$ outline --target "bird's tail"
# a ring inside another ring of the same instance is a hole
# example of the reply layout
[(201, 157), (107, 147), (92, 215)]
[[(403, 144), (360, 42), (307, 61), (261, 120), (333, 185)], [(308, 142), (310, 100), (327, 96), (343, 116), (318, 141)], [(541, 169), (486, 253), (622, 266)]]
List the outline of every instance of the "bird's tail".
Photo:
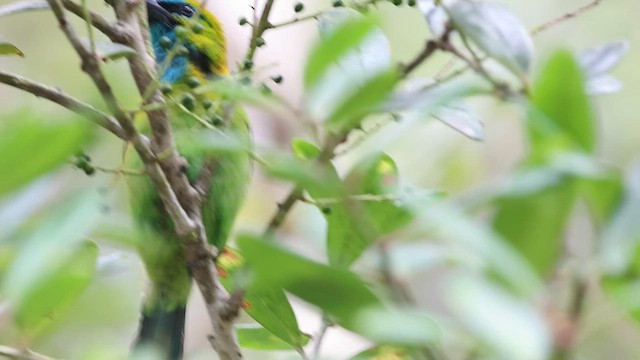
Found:
[(163, 355), (163, 360), (180, 360), (183, 356), (185, 318), (186, 306), (179, 306), (169, 310), (162, 306), (153, 306), (143, 310), (142, 316), (139, 327), (138, 336), (135, 343), (135, 351), (145, 348), (151, 348), (158, 353)]

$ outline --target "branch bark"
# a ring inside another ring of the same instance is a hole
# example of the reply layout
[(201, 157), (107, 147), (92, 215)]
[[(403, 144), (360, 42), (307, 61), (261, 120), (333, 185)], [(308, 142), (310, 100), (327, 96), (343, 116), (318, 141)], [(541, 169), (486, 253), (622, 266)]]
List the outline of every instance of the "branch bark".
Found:
[[(211, 344), (222, 360), (236, 360), (242, 358), (233, 326), (233, 319), (223, 318), (223, 311), (228, 300), (229, 295), (220, 284), (210, 256), (201, 212), (202, 196), (189, 182), (184, 172), (186, 163), (177, 150), (167, 111), (163, 106), (147, 112), (151, 130), (151, 140), (140, 134), (133, 125), (131, 116), (121, 108), (102, 71), (99, 57), (84, 46), (66, 17), (61, 0), (47, 0), (62, 30), (82, 61), (82, 70), (89, 75), (100, 92), (108, 108), (123, 131), (125, 139), (132, 144), (144, 164), (145, 170), (154, 184), (166, 210), (175, 225), (177, 235), (181, 238), (191, 272), (204, 298), (213, 329)], [(146, 23), (145, 1), (134, 1), (120, 0), (113, 3), (119, 24), (125, 28), (128, 35), (116, 40), (136, 50), (136, 55), (129, 58), (131, 71), (141, 97), (156, 82), (155, 61), (150, 52), (148, 27)], [(163, 95), (156, 89), (143, 101), (143, 107), (152, 103), (161, 105), (165, 103)]]
[(60, 89), (44, 85), (21, 76), (0, 70), (0, 82), (32, 94), (38, 97), (45, 98), (85, 117), (120, 138), (126, 140), (127, 138), (123, 129), (113, 117), (103, 112), (96, 109), (92, 106), (77, 99), (65, 93)]

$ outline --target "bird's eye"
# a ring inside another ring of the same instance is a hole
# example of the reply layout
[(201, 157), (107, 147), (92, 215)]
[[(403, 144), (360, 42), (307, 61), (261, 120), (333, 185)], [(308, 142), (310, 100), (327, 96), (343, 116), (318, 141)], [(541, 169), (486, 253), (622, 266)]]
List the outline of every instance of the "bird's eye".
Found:
[(195, 10), (192, 5), (186, 4), (184, 6), (183, 5), (179, 11), (179, 14), (188, 18), (190, 18), (195, 14)]

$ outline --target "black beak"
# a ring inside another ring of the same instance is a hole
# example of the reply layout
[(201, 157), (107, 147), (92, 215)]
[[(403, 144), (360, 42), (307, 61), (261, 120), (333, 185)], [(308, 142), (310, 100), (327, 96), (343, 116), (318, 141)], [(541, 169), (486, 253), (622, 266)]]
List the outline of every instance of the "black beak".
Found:
[(149, 23), (164, 23), (168, 25), (174, 25), (178, 24), (178, 22), (173, 15), (159, 4), (157, 0), (146, 0), (148, 16)]

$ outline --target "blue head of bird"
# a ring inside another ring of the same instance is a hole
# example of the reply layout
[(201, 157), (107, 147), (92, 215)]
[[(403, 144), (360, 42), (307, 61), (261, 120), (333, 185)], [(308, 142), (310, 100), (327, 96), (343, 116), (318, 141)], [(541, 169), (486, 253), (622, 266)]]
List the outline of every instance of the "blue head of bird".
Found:
[(225, 41), (224, 33), (219, 20), (196, 0), (147, 0), (147, 8), (152, 44), (157, 62), (159, 66), (161, 81), (171, 83), (175, 83), (187, 78), (194, 76), (202, 78), (227, 74), (228, 70), (227, 65)]

